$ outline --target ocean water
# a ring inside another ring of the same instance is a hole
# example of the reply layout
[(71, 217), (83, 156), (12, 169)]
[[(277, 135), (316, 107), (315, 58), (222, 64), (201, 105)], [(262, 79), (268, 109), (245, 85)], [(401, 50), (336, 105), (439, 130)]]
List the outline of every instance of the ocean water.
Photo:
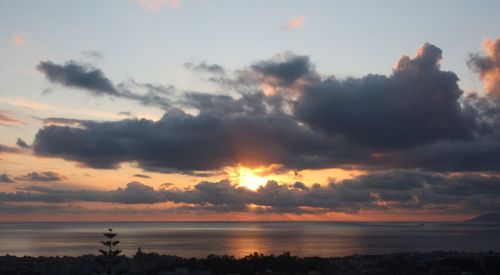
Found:
[(118, 233), (119, 248), (123, 250), (125, 255), (134, 255), (139, 246), (145, 252), (153, 252), (190, 257), (205, 257), (210, 254), (244, 256), (254, 252), (279, 254), (286, 251), (299, 256), (342, 256), (356, 254), (380, 254), (398, 252), (422, 252), (440, 250), (467, 251), (473, 252), (494, 250), (500, 252), (500, 224), (456, 223), (426, 223), (422, 226), (417, 223), (389, 222), (170, 222), (115, 222), (111, 223), (91, 222), (37, 222), (9, 223), (0, 223), (0, 254), (41, 256), (97, 254), (104, 233), (109, 227)]

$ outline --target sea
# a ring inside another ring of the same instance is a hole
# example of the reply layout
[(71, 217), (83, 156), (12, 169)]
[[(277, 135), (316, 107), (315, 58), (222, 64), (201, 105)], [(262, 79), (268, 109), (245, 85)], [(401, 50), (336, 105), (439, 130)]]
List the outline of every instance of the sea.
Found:
[(105, 237), (101, 234), (111, 228), (117, 233), (118, 247), (125, 255), (133, 256), (140, 246), (142, 252), (150, 252), (187, 257), (205, 257), (212, 254), (240, 257), (256, 252), (266, 254), (280, 254), (287, 251), (296, 256), (312, 256), (331, 257), (358, 254), (380, 254), (405, 252), (454, 251), (479, 252), (484, 251), (500, 251), (500, 223), (441, 222), (418, 223), (412, 222), (111, 222), (0, 222), (0, 255), (33, 256), (75, 256), (89, 254), (98, 254), (98, 249), (102, 248), (100, 242)]

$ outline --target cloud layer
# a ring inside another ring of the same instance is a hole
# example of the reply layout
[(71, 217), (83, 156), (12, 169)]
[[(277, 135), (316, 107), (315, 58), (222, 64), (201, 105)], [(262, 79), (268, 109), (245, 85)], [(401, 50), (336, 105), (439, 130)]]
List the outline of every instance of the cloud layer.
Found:
[(46, 171), (44, 172), (32, 172), (16, 177), (15, 179), (20, 181), (37, 182), (54, 182), (64, 180), (66, 177), (58, 173), (51, 171)]
[[(0, 198), (8, 204), (93, 202), (128, 204), (175, 204), (166, 211), (285, 213), (374, 212), (473, 213), (492, 211), (500, 206), (500, 180), (497, 175), (500, 170), (500, 103), (496, 95), (496, 84), (498, 41), (487, 42), (487, 55), (472, 55), (469, 64), (479, 73), (489, 94), (465, 93), (459, 87), (457, 74), (441, 69), (442, 50), (428, 42), (419, 48), (414, 56), (401, 56), (390, 75), (371, 74), (343, 79), (322, 75), (308, 57), (287, 52), (234, 71), (206, 62), (184, 64), (187, 68), (204, 76), (227, 94), (186, 91), (174, 87), (138, 83), (132, 79), (115, 84), (98, 68), (69, 61), (62, 65), (42, 61), (38, 67), (50, 81), (66, 87), (82, 89), (91, 94), (130, 99), (144, 105), (161, 107), (166, 113), (158, 120), (128, 118), (117, 121), (97, 121), (60, 118), (47, 118), (31, 146), (25, 143), (36, 155), (66, 159), (88, 167), (103, 169), (116, 169), (123, 163), (133, 163), (148, 171), (168, 173), (176, 172), (199, 176), (211, 175), (229, 167), (277, 167), (279, 171), (326, 168), (362, 169), (367, 173), (353, 179), (308, 186), (300, 182), (290, 184), (271, 181), (253, 192), (228, 180), (200, 182), (188, 189), (178, 189), (168, 183), (158, 190), (138, 182), (129, 183), (126, 187), (108, 191), (62, 188), (40, 184), (25, 186), (29, 183), (64, 180), (62, 175), (35, 172), (14, 178), (25, 185), (16, 192), (0, 193)], [(143, 174), (134, 174), (136, 178), (150, 178)], [(17, 148), (4, 147), (4, 151)]]
[(423, 213), (469, 213), (493, 211), (500, 207), (500, 179), (495, 176), (484, 176), (468, 174), (457, 176), (435, 173), (399, 170), (395, 171), (374, 173), (354, 179), (331, 183), (325, 186), (315, 185), (308, 187), (299, 182), (292, 184), (280, 184), (272, 180), (254, 192), (226, 181), (213, 182), (201, 182), (189, 189), (156, 189), (138, 182), (131, 182), (124, 188), (107, 191), (61, 188), (46, 186), (29, 186), (12, 193), (0, 192), (0, 201), (12, 203), (44, 203), (95, 202), (130, 204), (152, 204), (171, 202), (178, 204), (170, 210), (181, 211), (284, 213), (293, 213), (297, 214), (334, 212), (348, 213), (367, 212), (378, 213), (388, 211), (419, 211)]

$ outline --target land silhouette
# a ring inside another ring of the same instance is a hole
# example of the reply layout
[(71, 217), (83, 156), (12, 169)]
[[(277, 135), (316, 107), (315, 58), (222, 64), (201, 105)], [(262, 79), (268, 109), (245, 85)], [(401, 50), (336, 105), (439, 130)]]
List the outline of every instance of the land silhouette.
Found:
[(489, 222), (500, 223), (500, 213), (487, 213), (480, 215), (469, 220), (467, 221), (470, 222)]

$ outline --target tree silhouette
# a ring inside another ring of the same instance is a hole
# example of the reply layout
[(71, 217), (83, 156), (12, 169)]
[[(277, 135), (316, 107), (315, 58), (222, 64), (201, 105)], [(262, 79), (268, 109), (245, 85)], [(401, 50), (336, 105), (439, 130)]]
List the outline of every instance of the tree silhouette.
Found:
[(113, 231), (110, 227), (107, 232), (102, 234), (108, 239), (100, 242), (104, 247), (105, 245), (105, 249), (99, 249), (99, 251), (104, 258), (101, 262), (104, 266), (106, 274), (110, 275), (114, 274), (114, 271), (119, 260), (118, 257), (122, 251), (115, 247), (121, 242), (113, 239), (117, 236), (117, 233), (113, 233)]

